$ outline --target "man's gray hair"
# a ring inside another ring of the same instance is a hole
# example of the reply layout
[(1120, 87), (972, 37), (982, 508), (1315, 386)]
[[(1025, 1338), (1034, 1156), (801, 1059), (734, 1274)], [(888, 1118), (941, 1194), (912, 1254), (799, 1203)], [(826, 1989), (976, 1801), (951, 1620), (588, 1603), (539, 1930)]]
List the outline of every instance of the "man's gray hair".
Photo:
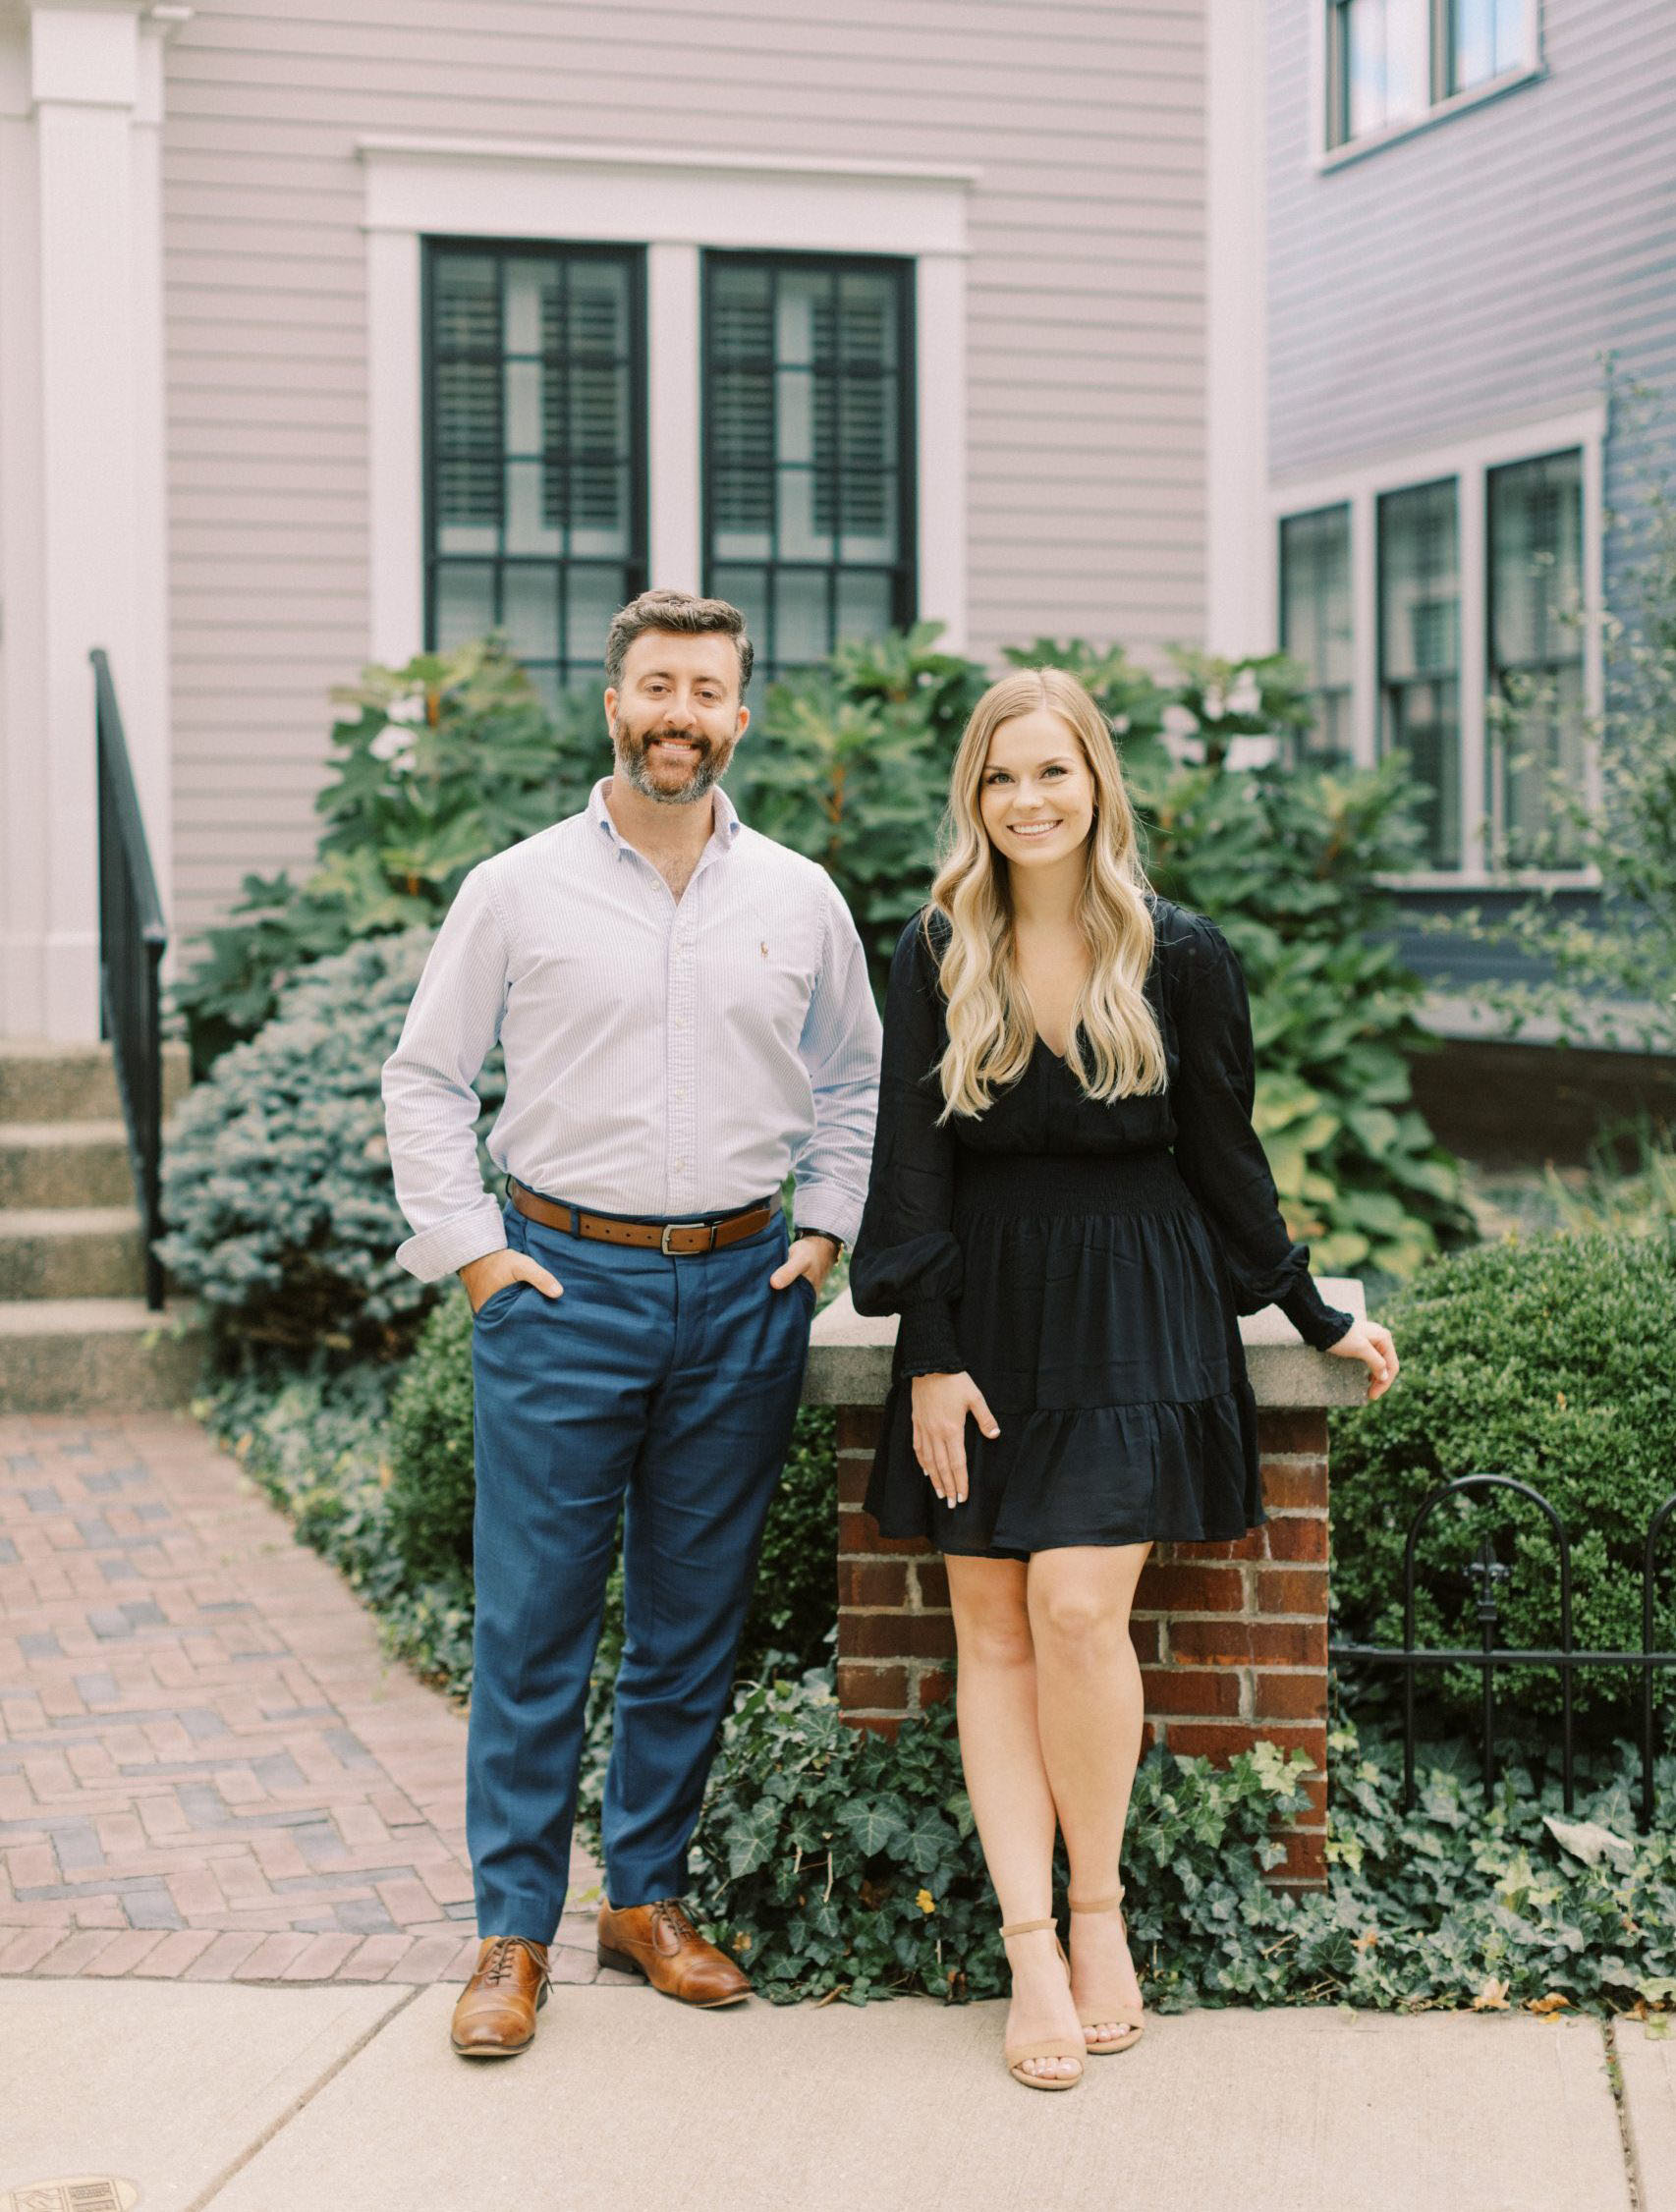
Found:
[(746, 632), (746, 619), (740, 610), (724, 600), (698, 596), (674, 589), (651, 589), (642, 593), (618, 611), (609, 630), (603, 664), (609, 687), (621, 691), (624, 663), (628, 647), (641, 636), (654, 631), (688, 636), (717, 634), (732, 636), (738, 652), (741, 694), (748, 688), (754, 664), (754, 647)]

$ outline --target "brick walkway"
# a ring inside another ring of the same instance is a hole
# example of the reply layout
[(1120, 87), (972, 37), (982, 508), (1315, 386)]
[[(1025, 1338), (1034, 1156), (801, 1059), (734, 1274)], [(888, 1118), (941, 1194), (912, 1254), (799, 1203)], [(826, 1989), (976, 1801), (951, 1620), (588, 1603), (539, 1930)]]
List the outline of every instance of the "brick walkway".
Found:
[[(463, 1845), (465, 1721), (460, 1713), (381, 1653), (374, 1625), (334, 1570), (293, 1540), (287, 1523), (194, 1422), (150, 1413), (122, 1419), (0, 1417), (0, 1975), (127, 1976), (251, 1981), (429, 1982), (463, 1976), (474, 1952), (472, 1885)], [(591, 1917), (568, 1915), (552, 1959), (556, 1979), (595, 1980)], [(598, 1877), (580, 1853), (573, 1870), (573, 1904)]]

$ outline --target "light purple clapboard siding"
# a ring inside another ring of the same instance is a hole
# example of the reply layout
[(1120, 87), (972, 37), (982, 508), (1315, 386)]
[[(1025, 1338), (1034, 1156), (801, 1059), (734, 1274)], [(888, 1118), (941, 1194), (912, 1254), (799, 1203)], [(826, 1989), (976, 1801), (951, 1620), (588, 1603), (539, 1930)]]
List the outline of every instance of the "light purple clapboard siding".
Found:
[[(1600, 388), (1602, 354), (1613, 352), (1623, 375), (1669, 388), (1665, 441), (1676, 418), (1676, 13), (1670, 0), (1543, 0), (1545, 77), (1325, 174), (1311, 166), (1311, 20), (1325, 0), (1270, 0), (1268, 266), (1270, 469), (1277, 475), (1328, 472), (1341, 462), (1470, 436), (1515, 415), (1561, 408)], [(1652, 435), (1620, 415), (1607, 445), (1607, 507), (1631, 508)]]
[(970, 618), (976, 650), (1052, 631), (1151, 644), (1199, 631), (1203, 575), (1203, 1), (836, 0), (819, 10), (768, 0), (685, 0), (681, 7), (574, 5), (548, 0), (203, 0), (169, 47), (165, 153), (178, 923), (189, 932), (222, 912), (245, 870), (299, 864), (311, 850), (331, 687), (352, 675), (366, 651), (368, 564), (363, 179), (352, 148), (363, 132), (407, 130), (979, 166), (971, 221)]

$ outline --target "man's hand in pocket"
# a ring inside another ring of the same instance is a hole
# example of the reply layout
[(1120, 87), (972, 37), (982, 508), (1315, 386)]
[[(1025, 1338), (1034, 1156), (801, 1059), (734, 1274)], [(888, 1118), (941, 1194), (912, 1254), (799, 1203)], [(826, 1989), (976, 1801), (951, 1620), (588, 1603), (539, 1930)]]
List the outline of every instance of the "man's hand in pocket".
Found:
[(475, 1313), (499, 1290), (519, 1281), (529, 1281), (551, 1300), (563, 1296), (562, 1287), (551, 1273), (530, 1257), (508, 1247), (489, 1253), (464, 1265), (458, 1270)]

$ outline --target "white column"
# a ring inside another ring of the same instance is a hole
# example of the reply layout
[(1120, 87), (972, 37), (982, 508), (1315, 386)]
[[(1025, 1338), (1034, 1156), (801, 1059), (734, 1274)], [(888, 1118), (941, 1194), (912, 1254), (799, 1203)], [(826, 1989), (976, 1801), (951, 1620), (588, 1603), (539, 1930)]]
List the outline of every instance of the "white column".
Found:
[(1486, 473), (1481, 464), (1464, 466), (1458, 474), (1459, 681), (1461, 865), (1469, 874), (1480, 874), (1488, 863), (1491, 835), (1500, 826), (1501, 797), (1499, 789), (1489, 796), (1494, 812), (1486, 819), (1486, 770), (1489, 748), (1486, 711), (1487, 642), (1485, 510)]
[(697, 247), (687, 243), (655, 243), (647, 249), (646, 263), (649, 527), (649, 580), (651, 586), (698, 592), (702, 584), (699, 252)]
[(421, 339), (421, 248), (417, 232), (370, 228), (368, 235), (368, 352), (371, 659), (400, 667), (423, 648), (423, 455)]
[(1271, 650), (1275, 644), (1274, 563), (1266, 496), (1265, 139), (1266, 11), (1258, 0), (1215, 0), (1206, 10), (1206, 473), (1207, 477), (1206, 639), (1209, 649), (1233, 657)]
[(945, 626), (940, 643), (951, 652), (965, 652), (968, 641), (968, 542), (967, 281), (965, 253), (925, 252), (918, 257), (916, 292), (918, 378), (917, 433), (918, 469), (919, 614)]
[(108, 649), (122, 703), (159, 884), (167, 901), (169, 800), (160, 211), (156, 144), (162, 90), (156, 32), (141, 32), (136, 0), (71, 7), (40, 0), (29, 10), (27, 95), (6, 114), (6, 181), (33, 217), (0, 296), (0, 349), (10, 383), (0, 434), (9, 485), (0, 573), (8, 619), (4, 697), (4, 860), (9, 883), (0, 987), (0, 1032), (84, 1039), (98, 1034), (93, 685), (87, 657), (94, 644)]

